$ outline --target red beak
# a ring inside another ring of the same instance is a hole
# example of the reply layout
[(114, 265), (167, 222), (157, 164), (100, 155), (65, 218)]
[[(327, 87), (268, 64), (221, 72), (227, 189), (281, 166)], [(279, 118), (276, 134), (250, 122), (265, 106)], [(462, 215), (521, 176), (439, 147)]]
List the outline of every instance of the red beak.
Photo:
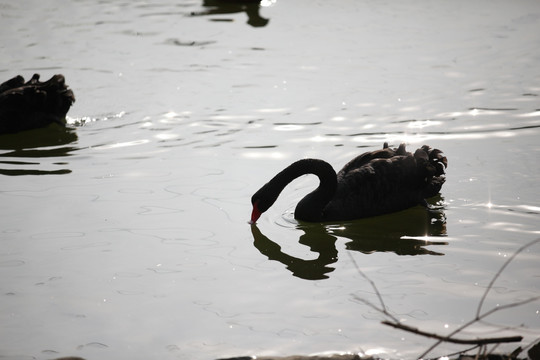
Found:
[(260, 212), (258, 208), (257, 203), (255, 203), (254, 205), (253, 203), (253, 208), (251, 216), (250, 224), (255, 224), (257, 220), (258, 220), (262, 213), (263, 212)]

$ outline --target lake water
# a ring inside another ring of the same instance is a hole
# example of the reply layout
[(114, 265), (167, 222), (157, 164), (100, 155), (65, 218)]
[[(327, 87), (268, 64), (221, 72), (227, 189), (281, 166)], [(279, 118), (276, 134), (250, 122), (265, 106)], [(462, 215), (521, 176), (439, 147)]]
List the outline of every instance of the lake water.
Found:
[[(445, 335), (474, 317), (481, 297), (493, 276), (517, 249), (540, 236), (540, 3), (536, 1), (363, 1), (283, 0), (265, 1), (262, 7), (195, 1), (0, 1), (0, 74), (2, 81), (21, 73), (27, 79), (37, 72), (45, 79), (62, 72), (78, 99), (68, 114), (69, 131), (50, 129), (0, 137), (1, 222), (0, 227), (0, 359), (46, 359), (71, 355), (94, 359), (213, 359), (226, 356), (307, 354), (329, 351), (363, 352), (393, 359), (419, 357), (434, 341), (382, 325), (383, 315), (363, 302), (380, 303), (368, 279), (376, 285), (389, 312), (405, 324)], [(338, 169), (357, 154), (379, 148), (387, 140), (393, 147), (404, 141), (411, 150), (425, 143), (443, 150), (449, 161), (448, 175), (435, 211), (416, 208), (393, 215), (344, 223), (306, 224), (293, 220), (294, 205), (318, 183), (309, 175), (293, 182), (257, 224), (249, 227), (250, 196), (276, 173), (300, 157), (322, 158)], [(523, 250), (495, 281), (482, 310), (540, 296), (540, 244)], [(539, 300), (499, 311), (458, 335), (463, 338), (522, 335), (524, 347), (540, 335), (540, 304)], [(445, 355), (464, 346), (438, 346), (429, 356)], [(513, 350), (519, 344), (509, 344), (496, 350)]]

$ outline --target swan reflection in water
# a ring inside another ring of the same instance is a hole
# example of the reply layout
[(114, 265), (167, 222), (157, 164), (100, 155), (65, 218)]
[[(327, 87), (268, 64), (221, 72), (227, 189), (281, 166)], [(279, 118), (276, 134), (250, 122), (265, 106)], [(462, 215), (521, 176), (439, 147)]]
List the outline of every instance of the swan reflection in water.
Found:
[(52, 124), (47, 127), (43, 128), (28, 130), (20, 133), (0, 135), (0, 175), (16, 176), (23, 175), (58, 175), (71, 173), (70, 169), (64, 168), (68, 163), (64, 160), (53, 162), (54, 169), (43, 169), (44, 165), (42, 162), (46, 159), (66, 158), (79, 149), (73, 145), (78, 139), (75, 129), (68, 127), (61, 127), (56, 124)]
[[(293, 276), (308, 280), (317, 280), (329, 278), (328, 274), (335, 269), (330, 265), (338, 261), (338, 253), (335, 242), (339, 239), (348, 239), (345, 245), (347, 250), (358, 251), (368, 255), (377, 252), (392, 252), (398, 255), (445, 255), (442, 253), (428, 249), (427, 246), (436, 246), (447, 245), (447, 242), (421, 240), (413, 237), (434, 236), (446, 236), (446, 221), (444, 211), (433, 207), (427, 210), (419, 206), (403, 211), (387, 215), (357, 220), (349, 222), (328, 224), (300, 222), (296, 228), (304, 232), (299, 239), (300, 244), (308, 246), (311, 251), (319, 254), (316, 259), (302, 259), (285, 253), (278, 244), (264, 235), (254, 223), (251, 227), (255, 247), (270, 260), (278, 261), (284, 264)], [(443, 201), (439, 196), (435, 201)]]
[[(200, 12), (192, 12), (191, 15), (194, 16), (223, 15), (245, 12), (248, 18), (247, 24), (253, 27), (263, 27), (267, 25), (270, 19), (263, 18), (260, 14), (261, 0), (203, 0), (203, 6), (207, 9)], [(233, 21), (228, 19), (223, 20), (213, 20), (216, 21)]]

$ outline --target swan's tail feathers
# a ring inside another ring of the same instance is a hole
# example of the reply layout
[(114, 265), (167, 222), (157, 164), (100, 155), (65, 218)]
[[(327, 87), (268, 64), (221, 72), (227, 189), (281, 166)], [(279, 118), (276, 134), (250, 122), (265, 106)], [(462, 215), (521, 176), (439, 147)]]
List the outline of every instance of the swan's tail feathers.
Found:
[(418, 159), (421, 158), (429, 163), (428, 167), (429, 166), (434, 168), (430, 169), (434, 176), (445, 175), (445, 170), (448, 166), (448, 161), (441, 150), (437, 149), (433, 149), (427, 145), (423, 145), (421, 148), (416, 151), (414, 156)]
[(404, 143), (400, 143), (400, 145), (396, 148), (391, 149), (388, 144), (388, 142), (384, 142), (383, 146), (383, 150), (386, 149), (390, 149), (394, 151), (396, 156), (397, 155), (403, 156), (407, 155), (406, 146), (406, 144)]
[(407, 155), (406, 146), (406, 144), (402, 142), (396, 150), (396, 155), (398, 155), (402, 156)]
[(448, 161), (441, 150), (437, 149), (431, 149), (429, 146), (425, 145), (421, 148), (428, 154), (429, 154), (429, 160), (437, 169), (437, 175), (441, 175), (445, 173), (445, 170), (448, 166)]
[(433, 197), (439, 193), (445, 181), (445, 170), (448, 165), (448, 161), (441, 150), (437, 149), (433, 149), (426, 144), (415, 152), (414, 156), (417, 161), (417, 166), (419, 166), (420, 174), (424, 180), (425, 185), (423, 192), (425, 198)]
[(0, 93), (2, 93), (10, 89), (17, 88), (24, 85), (24, 78), (19, 75), (5, 82), (0, 84)]

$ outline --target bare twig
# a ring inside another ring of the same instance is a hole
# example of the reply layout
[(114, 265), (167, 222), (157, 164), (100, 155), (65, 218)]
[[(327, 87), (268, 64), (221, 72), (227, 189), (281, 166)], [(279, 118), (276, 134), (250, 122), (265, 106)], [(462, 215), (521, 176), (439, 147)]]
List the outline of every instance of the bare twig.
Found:
[(442, 336), (438, 334), (426, 332), (413, 327), (408, 326), (401, 323), (395, 323), (387, 321), (382, 321), (382, 325), (383, 324), (419, 335), (423, 336), (437, 339), (443, 342), (448, 342), (457, 344), (480, 345), (498, 343), (519, 342), (524, 338), (521, 336), (502, 337), (494, 338), (467, 339), (452, 338), (447, 336)]
[[(528, 247), (540, 242), (540, 237), (522, 246), (511, 256), (507, 260), (496, 273), (488, 285), (483, 295), (480, 300), (475, 317), (445, 336), (434, 333), (429, 333), (407, 325), (400, 323), (398, 319), (389, 312), (385, 304), (381, 294), (373, 281), (368, 276), (363, 273), (350, 253), (347, 253), (351, 259), (353, 264), (360, 275), (369, 282), (379, 301), (380, 307), (367, 300), (354, 295), (355, 299), (369, 306), (389, 318), (391, 321), (386, 320), (382, 321), (383, 324), (426, 337), (437, 339), (438, 341), (417, 358), (422, 359), (441, 343), (446, 342), (473, 345), (475, 346), (460, 352), (469, 351), (478, 347), (479, 351), (477, 357), (483, 352), (487, 351), (487, 344), (497, 344), (522, 341), (523, 336), (513, 336), (493, 338), (465, 339), (454, 338), (453, 336), (473, 324), (498, 311), (523, 305), (540, 299), (540, 295), (520, 301), (495, 307), (482, 313), (482, 308), (486, 298), (496, 281), (505, 269), (515, 257)], [(498, 345), (491, 349), (492, 352)]]
[[(525, 300), (501, 306), (498, 306), (487, 311), (482, 314), (480, 312), (486, 297), (496, 280), (501, 274), (502, 272), (517, 255), (527, 248), (535, 244), (540, 242), (540, 237), (520, 247), (501, 267), (490, 282), (480, 301), (475, 318), (459, 327), (448, 335), (445, 338), (450, 338), (454, 335), (476, 322), (496, 312), (501, 310), (518, 306), (540, 299), (540, 296), (533, 297)], [(417, 358), (423, 358), (444, 340), (439, 340), (434, 344), (421, 355)]]
[(476, 345), (473, 346), (469, 348), (452, 353), (448, 354), (446, 354), (446, 357), (452, 357), (456, 355), (462, 354), (473, 350), (478, 348), (480, 352), (482, 346)]
[(477, 308), (476, 317), (480, 319), (480, 313), (484, 302), (488, 294), (492, 288), (495, 282), (507, 266), (512, 262), (514, 258), (524, 250), (529, 247), (539, 242), (540, 242), (540, 238), (532, 241), (524, 245), (514, 252), (501, 267), (495, 275), (490, 282), (479, 303)]
[(376, 295), (378, 299), (380, 304), (380, 308), (368, 301), (359, 297), (355, 296), (355, 299), (362, 302), (385, 315), (394, 321), (394, 322), (399, 323), (399, 320), (391, 314), (388, 310), (378, 289), (373, 281), (363, 273), (353, 257), (349, 251), (347, 253), (351, 259), (353, 264), (360, 275), (369, 282)]
[(503, 305), (495, 307), (487, 311), (476, 318), (475, 321), (481, 320), (489, 315), (490, 315), (498, 311), (523, 305), (540, 299), (540, 296), (536, 296), (521, 301)]

